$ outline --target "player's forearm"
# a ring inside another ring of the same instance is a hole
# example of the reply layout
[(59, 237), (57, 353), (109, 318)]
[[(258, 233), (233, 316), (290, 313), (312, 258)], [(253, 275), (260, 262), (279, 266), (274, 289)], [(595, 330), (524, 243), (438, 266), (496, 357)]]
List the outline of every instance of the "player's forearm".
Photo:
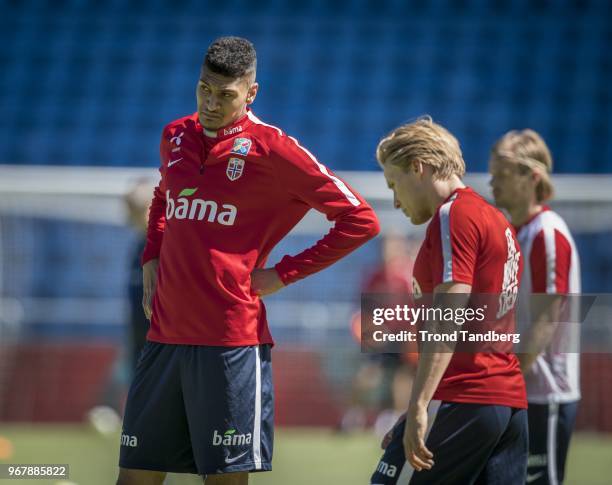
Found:
[(538, 357), (550, 343), (557, 327), (553, 322), (547, 321), (541, 321), (534, 324), (534, 327), (530, 330), (524, 340), (526, 343), (526, 347), (525, 351), (517, 354), (522, 371), (525, 372), (529, 370), (534, 364)]
[(410, 403), (412, 405), (427, 406), (431, 400), (448, 366), (453, 354), (451, 348), (444, 349), (442, 352), (434, 352), (432, 348), (425, 348), (424, 353), (420, 353), (416, 376), (414, 381)]
[(533, 365), (539, 356), (548, 346), (554, 337), (561, 314), (562, 297), (551, 295), (541, 299), (534, 300), (534, 305), (538, 302), (538, 307), (532, 309), (532, 314), (535, 314), (534, 322), (531, 325), (523, 341), (525, 342), (524, 352), (517, 354), (523, 371), (529, 370)]
[(517, 354), (523, 372), (528, 371), (533, 365), (537, 359), (551, 342), (557, 328), (555, 323), (550, 321), (541, 321), (536, 323), (532, 329), (529, 332), (524, 340), (526, 343), (526, 347), (525, 351)]
[(363, 206), (341, 216), (337, 218), (333, 228), (320, 240), (316, 244), (295, 256), (285, 256), (275, 267), (284, 284), (289, 284), (322, 270), (328, 267), (376, 236), (380, 230), (378, 220), (373, 210), (367, 206)]
[[(415, 381), (411, 398), (411, 404), (427, 405), (432, 398), (450, 362), (457, 343), (452, 339), (444, 339), (439, 342), (424, 342), (421, 348)], [(434, 306), (440, 308), (450, 308), (454, 309), (465, 308), (468, 304), (471, 292), (471, 286), (463, 283), (449, 282), (438, 285), (434, 292)], [(450, 334), (455, 331), (454, 324), (446, 322), (429, 322), (426, 329), (429, 333), (443, 334)]]

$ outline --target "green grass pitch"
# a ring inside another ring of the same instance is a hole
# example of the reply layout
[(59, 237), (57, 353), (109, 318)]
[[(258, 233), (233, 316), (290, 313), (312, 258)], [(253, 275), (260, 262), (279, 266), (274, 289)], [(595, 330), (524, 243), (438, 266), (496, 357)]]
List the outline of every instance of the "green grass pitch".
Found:
[[(276, 434), (273, 472), (254, 475), (249, 482), (254, 485), (303, 485), (317, 483), (325, 485), (366, 484), (380, 454), (377, 439), (368, 434), (337, 435), (329, 431), (313, 429), (279, 429)], [(11, 459), (0, 459), (0, 463), (69, 463), (71, 468), (70, 483), (81, 485), (109, 485), (114, 483), (117, 471), (116, 466), (119, 444), (119, 435), (103, 436), (87, 426), (67, 425), (12, 425), (0, 424), (0, 435), (8, 440), (12, 449)], [(569, 459), (567, 485), (603, 485), (612, 483), (612, 436), (578, 434), (573, 441)], [(166, 480), (168, 485), (189, 485), (202, 483), (195, 476), (175, 475)], [(20, 485), (62, 484), (62, 482), (43, 480), (19, 480)]]

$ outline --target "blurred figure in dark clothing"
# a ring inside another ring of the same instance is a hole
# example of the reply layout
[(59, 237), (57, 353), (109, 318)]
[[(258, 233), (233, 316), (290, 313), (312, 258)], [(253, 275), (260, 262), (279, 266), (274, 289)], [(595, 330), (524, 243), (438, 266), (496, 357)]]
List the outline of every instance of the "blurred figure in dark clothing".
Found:
[(150, 205), (153, 182), (146, 179), (138, 179), (127, 193), (124, 199), (130, 226), (137, 232), (137, 238), (131, 253), (130, 262), (130, 271), (128, 291), (130, 311), (130, 324), (129, 335), (130, 341), (129, 350), (132, 375), (135, 370), (141, 350), (146, 340), (146, 335), (149, 328), (149, 322), (144, 313), (142, 305), (143, 293), (143, 281), (141, 263), (141, 257), (145, 244), (149, 205)]
[(121, 416), (125, 394), (125, 387), (134, 374), (140, 353), (145, 341), (145, 337), (149, 327), (149, 323), (144, 314), (142, 305), (143, 291), (143, 281), (140, 257), (144, 248), (148, 213), (154, 182), (143, 178), (133, 182), (123, 199), (125, 206), (127, 222), (135, 231), (134, 245), (129, 256), (130, 266), (128, 283), (129, 313), (128, 341), (126, 347), (126, 354), (117, 359), (108, 381), (96, 405), (87, 412), (87, 420), (94, 429), (104, 435), (111, 435), (118, 432), (121, 428)]

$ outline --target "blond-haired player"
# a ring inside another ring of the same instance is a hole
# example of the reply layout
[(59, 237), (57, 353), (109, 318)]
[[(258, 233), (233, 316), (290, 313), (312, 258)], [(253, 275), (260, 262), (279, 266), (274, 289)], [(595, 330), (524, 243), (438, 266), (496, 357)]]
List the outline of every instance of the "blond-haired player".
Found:
[[(455, 352), (451, 344), (445, 349), (422, 342), (416, 376), (405, 420), (398, 423), (390, 433), (384, 453), (371, 479), (371, 484), (422, 484), (443, 483), (456, 484), (479, 483), (516, 485), (525, 481), (527, 454), (527, 406), (524, 382), (516, 356), (510, 352)], [(399, 127), (381, 141), (377, 150), (377, 157), (389, 187), (394, 193), (394, 205), (417, 225), (430, 221), (414, 266), (415, 297), (433, 295), (435, 306), (455, 296), (453, 304), (471, 307), (477, 295), (492, 294), (497, 296), (489, 312), (489, 322), (514, 324), (514, 300), (521, 272), (521, 258), (514, 232), (503, 214), (462, 182), (465, 166), (459, 143), (453, 135), (426, 116), (414, 122)]]
[[(562, 218), (544, 204), (554, 193), (550, 175), (553, 163), (549, 149), (540, 135), (531, 129), (511, 131), (500, 138), (493, 147), (490, 161), (491, 183), (496, 204), (508, 211), (512, 223), (517, 230), (517, 236), (526, 262), (520, 292), (527, 302), (532, 294), (560, 295), (581, 293), (579, 258), (571, 233)], [(529, 346), (524, 353), (519, 355), (526, 382), (529, 407), (530, 451), (528, 465), (527, 484), (555, 484), (563, 482), (566, 458), (580, 397), (579, 378), (579, 356), (572, 344), (576, 344), (577, 336), (571, 324), (563, 323), (556, 326), (550, 322), (564, 322), (564, 313), (572, 308), (568, 305), (563, 305), (561, 297), (557, 296), (537, 305), (532, 299), (529, 331), (525, 336)]]

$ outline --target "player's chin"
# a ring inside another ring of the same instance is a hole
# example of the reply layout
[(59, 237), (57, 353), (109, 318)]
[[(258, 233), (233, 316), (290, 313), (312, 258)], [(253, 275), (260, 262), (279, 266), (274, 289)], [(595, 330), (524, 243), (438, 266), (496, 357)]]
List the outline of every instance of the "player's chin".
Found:
[(204, 128), (208, 130), (215, 131), (219, 129), (223, 126), (223, 122), (221, 118), (210, 118), (200, 115), (199, 118), (200, 123)]
[(201, 122), (202, 127), (207, 130), (212, 131), (218, 131), (221, 126), (217, 124), (208, 122), (209, 123), (203, 123)]
[(408, 218), (413, 224), (417, 224), (417, 222), (415, 222), (415, 215), (410, 213), (408, 210), (404, 209), (402, 209), (402, 212), (406, 218)]
[(420, 225), (424, 224), (430, 220), (431, 216), (422, 214), (416, 214), (410, 215), (406, 214), (409, 218), (412, 224), (416, 225)]

